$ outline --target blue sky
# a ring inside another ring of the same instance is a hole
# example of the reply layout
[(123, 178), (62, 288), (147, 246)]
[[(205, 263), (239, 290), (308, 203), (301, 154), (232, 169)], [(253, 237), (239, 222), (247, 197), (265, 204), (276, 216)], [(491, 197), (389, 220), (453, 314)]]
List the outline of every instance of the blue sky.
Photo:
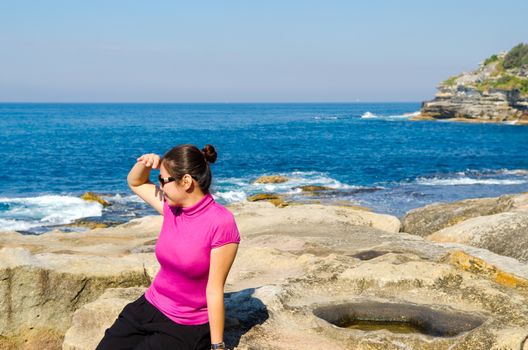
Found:
[(528, 42), (528, 1), (405, 1), (332, 1), (289, 0), (245, 1), (163, 1), (105, 0), (32, 1), (18, 0), (0, 2), (0, 101), (7, 102), (319, 102), (418, 101), (431, 99), (439, 82), (452, 75), (475, 68), (480, 61), (494, 53), (508, 49), (521, 42)]

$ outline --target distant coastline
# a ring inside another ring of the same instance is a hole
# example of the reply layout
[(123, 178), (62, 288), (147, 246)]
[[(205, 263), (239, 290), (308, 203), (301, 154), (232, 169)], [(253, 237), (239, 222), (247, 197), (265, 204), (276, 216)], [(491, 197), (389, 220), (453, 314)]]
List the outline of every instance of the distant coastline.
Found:
[(519, 44), (507, 52), (503, 52), (492, 56), (481, 62), (478, 68), (472, 72), (459, 74), (444, 81), (438, 86), (438, 92), (433, 100), (423, 102), (419, 114), (410, 118), (409, 120), (440, 120), (460, 122), (487, 123), (503, 123), (513, 125), (528, 125), (528, 44)]

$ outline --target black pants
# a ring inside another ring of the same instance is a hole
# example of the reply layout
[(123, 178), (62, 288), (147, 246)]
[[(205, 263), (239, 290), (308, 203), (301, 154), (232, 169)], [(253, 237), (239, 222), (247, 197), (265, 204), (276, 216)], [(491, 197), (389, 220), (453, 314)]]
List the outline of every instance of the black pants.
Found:
[(156, 349), (171, 350), (206, 350), (210, 349), (210, 332), (209, 323), (198, 325), (185, 325), (177, 324), (162, 313), (158, 309), (148, 302), (143, 293), (139, 299), (126, 305), (112, 326), (106, 330), (103, 338), (95, 350), (123, 350), (127, 349), (142, 350), (152, 350)]

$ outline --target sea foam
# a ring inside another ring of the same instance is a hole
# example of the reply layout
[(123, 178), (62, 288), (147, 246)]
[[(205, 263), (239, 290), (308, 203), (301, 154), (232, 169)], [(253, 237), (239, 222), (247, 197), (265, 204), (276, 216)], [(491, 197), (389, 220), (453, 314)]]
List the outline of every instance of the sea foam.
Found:
[(0, 211), (0, 230), (28, 230), (35, 227), (59, 225), (67, 224), (84, 217), (97, 217), (102, 215), (103, 208), (101, 204), (93, 201), (86, 201), (80, 198), (71, 196), (51, 195), (45, 195), (34, 197), (12, 198), (4, 197), (0, 198), (0, 204), (2, 209)]

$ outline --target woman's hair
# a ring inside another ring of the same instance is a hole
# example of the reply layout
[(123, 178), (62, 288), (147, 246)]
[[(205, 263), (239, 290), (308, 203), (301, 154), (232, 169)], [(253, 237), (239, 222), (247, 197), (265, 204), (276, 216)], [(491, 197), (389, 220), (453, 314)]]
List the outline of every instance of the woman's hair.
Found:
[(204, 194), (209, 193), (209, 188), (212, 181), (212, 175), (209, 164), (215, 162), (217, 158), (217, 154), (215, 148), (209, 144), (206, 145), (200, 150), (195, 146), (191, 144), (183, 144), (174, 147), (165, 153), (161, 160), (170, 175), (180, 181), (185, 174), (191, 175), (198, 183), (200, 188)]

